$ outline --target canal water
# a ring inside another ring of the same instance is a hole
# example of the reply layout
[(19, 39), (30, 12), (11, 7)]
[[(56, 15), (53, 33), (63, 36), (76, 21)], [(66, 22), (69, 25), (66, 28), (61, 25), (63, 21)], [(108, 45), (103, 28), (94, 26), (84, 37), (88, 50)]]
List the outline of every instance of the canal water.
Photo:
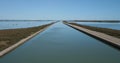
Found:
[(89, 36), (83, 33), (76, 30), (65, 25), (60, 22), (57, 23), (53, 25), (43, 32), (39, 34), (35, 37), (28, 41), (24, 44), (17, 48), (11, 52), (0, 58), (0, 63), (120, 63), (120, 51), (110, 46), (105, 44), (100, 41)]
[(120, 22), (116, 23), (111, 23), (99, 22), (75, 22), (79, 24), (84, 24), (85, 25), (98, 27), (107, 28), (113, 29), (120, 30)]

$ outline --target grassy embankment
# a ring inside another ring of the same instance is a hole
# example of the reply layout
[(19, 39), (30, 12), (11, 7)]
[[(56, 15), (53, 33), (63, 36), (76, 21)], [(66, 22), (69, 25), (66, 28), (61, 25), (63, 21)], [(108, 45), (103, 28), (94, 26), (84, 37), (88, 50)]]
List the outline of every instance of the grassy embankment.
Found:
[(0, 51), (1, 51), (13, 45), (14, 44), (15, 44), (22, 39), (23, 39), (38, 31), (45, 28), (46, 27), (52, 24), (51, 22), (50, 24), (48, 24), (40, 26), (27, 28), (13, 29), (0, 30)]
[[(120, 38), (120, 30), (111, 29), (107, 28), (103, 28), (91, 26), (88, 26), (75, 23), (69, 23), (75, 25), (88, 29), (95, 31), (104, 33), (109, 35), (112, 36), (119, 38)], [(70, 22), (66, 22), (64, 23), (68, 23)]]

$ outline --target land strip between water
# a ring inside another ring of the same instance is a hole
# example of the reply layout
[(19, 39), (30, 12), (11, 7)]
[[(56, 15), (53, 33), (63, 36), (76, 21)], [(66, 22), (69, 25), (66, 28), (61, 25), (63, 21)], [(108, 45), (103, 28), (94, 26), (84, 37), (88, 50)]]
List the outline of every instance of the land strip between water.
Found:
[[(71, 27), (97, 38), (99, 38), (100, 40), (104, 40), (105, 42), (109, 43), (109, 44), (114, 46), (118, 48), (120, 48), (120, 35), (119, 35), (120, 30), (119, 30), (116, 32), (116, 30), (114, 30), (114, 31), (112, 30), (112, 33), (114, 33), (114, 34), (109, 34), (111, 31), (109, 32), (108, 31), (106, 32), (106, 30), (104, 29), (104, 32), (102, 28), (92, 27), (91, 26), (85, 26), (85, 25), (76, 24), (76, 23), (68, 23), (68, 22), (64, 22), (64, 24), (65, 24)], [(102, 29), (102, 32), (101, 32)], [(108, 29), (107, 30), (108, 30)], [(109, 29), (110, 30), (110, 29)], [(107, 32), (108, 32), (108, 33)]]
[(9, 29), (5, 30), (0, 30), (0, 57), (6, 54), (19, 46), (24, 43), (28, 40), (35, 36), (46, 29), (53, 24), (55, 23), (50, 23), (48, 24), (43, 25), (36, 27), (27, 28), (15, 29), (11, 29), (7, 30)]

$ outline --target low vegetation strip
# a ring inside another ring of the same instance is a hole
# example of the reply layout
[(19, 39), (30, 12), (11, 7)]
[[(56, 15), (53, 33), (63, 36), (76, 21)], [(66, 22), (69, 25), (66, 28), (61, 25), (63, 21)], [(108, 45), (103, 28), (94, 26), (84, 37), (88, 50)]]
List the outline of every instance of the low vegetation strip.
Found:
[[(23, 39), (26, 38), (32, 35), (34, 36), (34, 33), (40, 32), (39, 31), (44, 29), (49, 26), (53, 24), (54, 23), (49, 23), (51, 24), (48, 24), (40, 26), (28, 28), (14, 29), (12, 29), (0, 30), (0, 53), (7, 48), (8, 48), (13, 45), (17, 43)], [(23, 40), (23, 41), (24, 41), (25, 40)]]
[(71, 24), (79, 26), (85, 28), (95, 31), (104, 33), (115, 37), (120, 38), (120, 30), (111, 29), (107, 28), (103, 28), (90, 26), (83, 25), (75, 23), (69, 23)]
[[(97, 38), (101, 40), (102, 40), (106, 41), (104, 42), (111, 45), (119, 49), (120, 49), (120, 38), (110, 35), (107, 34), (103, 32), (100, 32), (97, 30), (98, 31), (90, 29), (85, 27), (85, 25), (82, 25), (82, 26), (79, 24), (74, 23), (70, 23), (65, 21), (64, 23), (69, 26), (81, 31), (93, 37)], [(89, 26), (88, 25), (88, 27), (89, 27)], [(91, 27), (91, 26), (90, 25), (90, 27)]]

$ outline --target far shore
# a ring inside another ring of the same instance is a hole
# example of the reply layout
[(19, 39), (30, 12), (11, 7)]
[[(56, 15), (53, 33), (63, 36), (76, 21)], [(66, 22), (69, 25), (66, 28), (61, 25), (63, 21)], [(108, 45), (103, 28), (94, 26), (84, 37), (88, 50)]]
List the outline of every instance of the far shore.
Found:
[(108, 23), (120, 23), (120, 20), (73, 20), (70, 22), (100, 22), (103, 23), (101, 22), (105, 23), (103, 22)]

